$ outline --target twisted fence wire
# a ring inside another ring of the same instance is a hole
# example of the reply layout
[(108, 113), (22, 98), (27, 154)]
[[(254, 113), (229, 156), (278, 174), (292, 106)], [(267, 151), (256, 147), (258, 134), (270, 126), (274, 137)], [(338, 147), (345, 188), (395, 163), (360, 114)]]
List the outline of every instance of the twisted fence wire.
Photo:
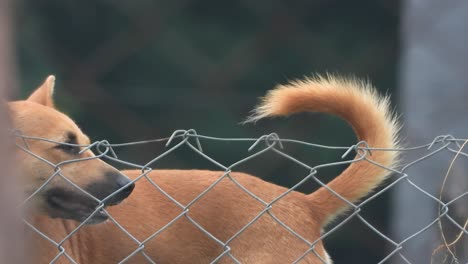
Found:
[[(135, 243), (136, 248), (118, 263), (126, 263), (135, 255), (140, 252), (149, 263), (156, 263), (145, 251), (145, 244), (153, 239), (180, 219), (185, 218), (196, 228), (223, 248), (223, 252), (210, 262), (215, 264), (222, 258), (226, 256), (236, 263), (241, 263), (231, 251), (230, 243), (250, 227), (261, 217), (267, 213), (278, 225), (308, 246), (307, 250), (291, 263), (298, 263), (311, 253), (324, 263), (328, 263), (315, 250), (316, 244), (334, 233), (339, 232), (341, 227), (353, 219), (357, 219), (376, 234), (394, 247), (379, 263), (385, 263), (391, 258), (397, 256), (405, 263), (417, 263), (410, 260), (401, 252), (406, 242), (418, 236), (445, 218), (462, 232), (468, 235), (468, 231), (449, 214), (449, 206), (467, 195), (468, 190), (449, 201), (445, 202), (424, 190), (411, 180), (408, 169), (437, 154), (446, 151), (451, 154), (468, 157), (467, 153), (461, 151), (460, 143), (467, 139), (457, 139), (450, 135), (441, 135), (436, 137), (430, 142), (419, 146), (395, 149), (373, 148), (368, 146), (366, 142), (362, 141), (350, 146), (330, 146), (317, 144), (291, 139), (282, 139), (275, 133), (264, 135), (257, 138), (223, 138), (200, 135), (193, 129), (187, 130), (176, 130), (170, 137), (158, 139), (113, 144), (105, 140), (97, 141), (87, 145), (80, 145), (60, 142), (49, 139), (24, 135), (19, 131), (14, 131), (13, 135), (19, 139), (16, 145), (22, 151), (49, 165), (54, 171), (37, 190), (24, 200), (22, 207), (56, 177), (60, 177), (72, 186), (85, 194), (99, 203), (94, 212), (60, 241), (55, 241), (25, 219), (22, 220), (28, 227), (57, 248), (57, 254), (49, 263), (54, 263), (63, 256), (72, 263), (77, 263), (62, 245), (71, 237), (96, 214), (103, 212), (108, 215), (109, 221), (114, 224)], [(125, 166), (130, 169), (138, 169), (142, 173), (131, 182), (147, 180), (153, 187), (181, 209), (180, 213), (169, 222), (145, 239), (139, 240), (119, 223), (105, 208), (105, 201), (129, 185), (124, 186), (100, 201), (62, 174), (61, 167), (67, 164), (84, 161), (90, 159), (106, 159)], [(360, 214), (363, 206), (376, 199), (403, 180), (440, 206), (440, 212), (436, 218), (419, 230), (400, 241), (395, 241), (375, 227)], [(309, 241), (278, 218), (271, 210), (277, 202), (289, 193), (294, 191), (305, 182), (311, 180), (325, 188), (351, 207), (350, 213), (344, 218), (323, 233), (320, 237), (313, 241)], [(262, 204), (263, 209), (251, 220), (227, 240), (223, 241), (209, 232), (189, 215), (190, 207), (208, 193), (223, 179), (228, 179), (232, 182), (243, 192)], [(178, 201), (155, 182), (148, 175), (159, 161), (183, 146), (188, 146), (192, 152), (203, 158), (222, 171), (218, 179), (191, 201), (185, 205)], [(238, 166), (267, 152), (272, 152), (310, 171), (305, 177), (285, 192), (269, 202), (264, 201), (229, 174)], [(350, 164), (356, 162), (369, 162), (393, 173), (393, 181), (377, 192), (371, 195), (357, 204), (351, 203), (333, 190), (317, 177), (318, 170), (323, 168)], [(61, 144), (82, 147), (81, 153), (87, 150), (94, 149), (97, 154), (93, 157), (72, 159), (55, 164), (30, 151), (28, 143), (32, 139), (57, 144)], [(344, 160), (311, 166), (285, 152), (284, 148), (285, 144), (297, 144), (307, 147), (343, 151), (342, 160), (352, 152), (357, 154), (356, 158), (349, 160)], [(227, 166), (217, 161), (203, 152), (201, 140), (208, 142), (252, 142), (248, 149), (249, 155)], [(120, 159), (113, 149), (148, 144), (158, 142), (165, 143), (166, 150), (144, 164), (140, 164)], [(369, 159), (373, 151), (391, 151), (408, 152), (420, 150), (427, 152), (418, 158), (403, 164), (398, 168), (388, 168)]]

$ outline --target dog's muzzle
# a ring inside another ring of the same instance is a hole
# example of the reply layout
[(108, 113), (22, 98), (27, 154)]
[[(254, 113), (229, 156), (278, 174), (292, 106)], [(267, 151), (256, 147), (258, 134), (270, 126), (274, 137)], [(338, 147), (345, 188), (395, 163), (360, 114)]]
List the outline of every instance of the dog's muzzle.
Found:
[(132, 192), (135, 187), (135, 185), (129, 178), (117, 171), (105, 173), (105, 177), (98, 181), (89, 184), (83, 188), (87, 192), (97, 199), (94, 199), (82, 191), (75, 188), (66, 187), (57, 187), (47, 190), (45, 194), (47, 203), (49, 208), (48, 213), (50, 217), (57, 218), (71, 219), (81, 222), (87, 220), (86, 224), (94, 224), (101, 223), (109, 218), (103, 208), (97, 209), (103, 201), (104, 207), (118, 204), (128, 197)]
[(113, 171), (105, 174), (104, 181), (99, 181), (89, 185), (84, 189), (98, 199), (105, 202), (103, 203), (107, 206), (117, 205), (129, 196), (132, 192), (135, 187), (135, 185), (129, 178), (117, 171)]

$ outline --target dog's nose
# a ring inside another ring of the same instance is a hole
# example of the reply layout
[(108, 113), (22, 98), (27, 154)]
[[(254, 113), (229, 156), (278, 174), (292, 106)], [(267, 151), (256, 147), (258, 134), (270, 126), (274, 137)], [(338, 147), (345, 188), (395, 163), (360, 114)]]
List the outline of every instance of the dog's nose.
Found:
[(97, 197), (102, 199), (107, 198), (105, 202), (106, 205), (115, 205), (119, 203), (129, 196), (132, 192), (136, 185), (127, 177), (118, 171), (111, 171), (106, 174), (107, 189), (105, 192), (101, 193), (101, 197)]
[(100, 180), (92, 183), (85, 187), (84, 189), (99, 200), (104, 200), (105, 205), (115, 205), (119, 203), (129, 196), (132, 192), (135, 187), (135, 185), (132, 180), (116, 170), (112, 170), (104, 173), (104, 180)]
[(116, 204), (120, 202), (126, 198), (131, 194), (135, 187), (135, 184), (127, 177), (119, 172), (117, 172), (112, 175), (116, 181), (116, 186), (117, 186), (116, 190), (120, 190), (112, 196), (109, 200), (108, 204), (111, 205)]
[[(132, 182), (130, 185), (130, 180), (126, 181), (124, 181), (121, 185), (119, 189), (120, 189), (119, 195), (120, 193), (121, 197), (122, 200), (126, 198), (131, 194), (135, 187), (135, 184)], [(126, 186), (125, 188), (122, 187)], [(121, 188), (123, 188), (122, 190)]]

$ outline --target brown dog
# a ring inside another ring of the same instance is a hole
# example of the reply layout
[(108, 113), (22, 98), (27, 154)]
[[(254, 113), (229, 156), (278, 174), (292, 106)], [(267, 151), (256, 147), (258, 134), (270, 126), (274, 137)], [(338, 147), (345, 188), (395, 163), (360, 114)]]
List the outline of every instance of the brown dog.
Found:
[[(348, 207), (346, 203), (324, 187), (308, 195), (293, 191), (277, 201), (269, 210), (270, 214), (264, 214), (247, 228), (243, 228), (265, 210), (265, 206), (242, 190), (230, 179), (226, 177), (185, 211), (170, 200), (145, 179), (138, 181), (133, 194), (122, 205), (109, 208), (111, 214), (136, 240), (145, 241), (144, 248), (109, 221), (103, 224), (83, 227), (62, 245), (70, 256), (78, 263), (117, 263), (125, 259), (130, 263), (149, 263), (147, 256), (157, 263), (209, 263), (216, 259), (218, 263), (235, 263), (229, 254), (242, 263), (290, 263), (300, 258), (306, 252), (310, 252), (298, 263), (332, 263), (321, 242), (316, 240), (321, 236), (323, 226)], [(254, 121), (264, 117), (287, 115), (302, 111), (323, 112), (338, 115), (347, 121), (354, 129), (359, 139), (366, 141), (372, 148), (396, 148), (398, 125), (390, 112), (388, 99), (379, 97), (370, 85), (357, 81), (329, 77), (311, 79), (276, 88), (267, 95), (250, 120)], [(157, 170), (150, 173), (149, 177), (166, 192), (185, 206), (222, 176), (225, 172), (217, 171), (185, 170)], [(353, 163), (326, 186), (349, 201), (356, 202), (381, 183), (390, 172), (365, 160)], [(228, 175), (267, 203), (284, 193), (287, 189), (243, 173), (233, 172)], [(33, 223), (36, 227), (57, 241), (61, 240), (77, 226), (77, 222), (40, 217)], [(374, 150), (366, 158), (386, 167), (394, 167), (397, 157), (395, 152)], [(40, 263), (47, 263), (59, 253), (56, 247), (37, 237)], [(281, 221), (313, 245), (313, 251), (310, 245), (291, 233), (275, 220)], [(124, 171), (131, 178), (137, 178), (141, 171)], [(49, 131), (57, 122), (42, 125)], [(62, 263), (70, 263), (65, 257), (61, 257)], [(208, 236), (204, 231), (209, 232), (213, 237)], [(41, 136), (48, 137), (47, 132)], [(221, 245), (227, 243), (226, 248)]]
[[(54, 141), (72, 144), (68, 145), (29, 138), (17, 138), (17, 144), (22, 145), (24, 150), (18, 150), (17, 154), (20, 170), (21, 180), (24, 186), (25, 195), (29, 196), (39, 189), (42, 184), (49, 180), (47, 184), (28, 200), (28, 207), (33, 209), (35, 213), (44, 214), (54, 218), (62, 218), (83, 221), (94, 212), (99, 202), (86, 194), (79, 187), (101, 201), (116, 191), (120, 191), (105, 201), (105, 205), (113, 205), (119, 203), (131, 193), (134, 187), (129, 178), (101, 160), (95, 157), (91, 150), (85, 150), (73, 144), (84, 145), (89, 144), (89, 140), (72, 120), (54, 108), (52, 97), (55, 79), (53, 76), (49, 76), (46, 80), (27, 100), (8, 103), (9, 113), (15, 129), (27, 136), (44, 138)], [(107, 216), (102, 210), (95, 213), (86, 223), (91, 224), (107, 220)], [(74, 162), (68, 162), (74, 159), (86, 159), (86, 161)], [(74, 183), (78, 188), (74, 187), (66, 179)]]

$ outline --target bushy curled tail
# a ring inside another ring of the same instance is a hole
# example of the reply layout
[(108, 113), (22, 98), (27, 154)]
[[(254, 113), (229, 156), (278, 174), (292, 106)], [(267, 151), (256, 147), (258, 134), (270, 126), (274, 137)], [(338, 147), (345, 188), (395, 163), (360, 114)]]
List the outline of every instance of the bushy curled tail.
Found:
[[(368, 146), (372, 148), (398, 148), (398, 135), (399, 125), (390, 108), (389, 98), (380, 96), (377, 92), (369, 83), (355, 79), (347, 79), (329, 75), (325, 77), (316, 77), (290, 83), (286, 85), (279, 85), (268, 93), (246, 122), (254, 122), (265, 117), (284, 116), (300, 112), (322, 112), (336, 115), (347, 121), (351, 125), (359, 140), (367, 142)], [(386, 179), (390, 171), (375, 165), (363, 159), (362, 161), (351, 163), (340, 175), (326, 185), (331, 189), (350, 202), (355, 202), (365, 196)], [(347, 203), (325, 188), (323, 186), (308, 196), (321, 219), (324, 225), (339, 213), (347, 208)], [(381, 151), (375, 150), (366, 158), (385, 167), (394, 168), (398, 159), (398, 151)]]

